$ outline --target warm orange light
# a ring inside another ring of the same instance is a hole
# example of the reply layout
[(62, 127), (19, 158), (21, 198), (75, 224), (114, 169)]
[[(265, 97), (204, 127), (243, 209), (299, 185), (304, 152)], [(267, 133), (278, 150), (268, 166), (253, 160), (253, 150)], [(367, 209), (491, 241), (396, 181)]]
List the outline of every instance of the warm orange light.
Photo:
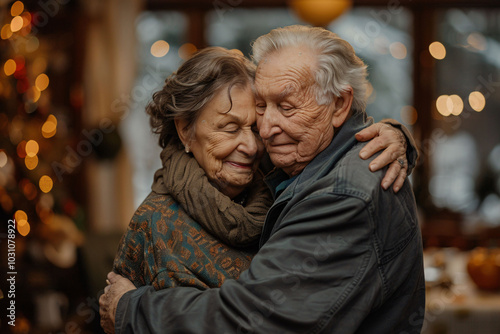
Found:
[(57, 120), (55, 116), (53, 115), (49, 115), (46, 121), (43, 125), (41, 130), (42, 132), (42, 136), (45, 138), (50, 138), (56, 134), (57, 126)]
[(452, 106), (451, 113), (456, 116), (460, 115), (462, 113), (463, 109), (464, 106), (463, 101), (458, 95), (450, 95), (449, 98), (451, 100)]
[(392, 56), (397, 59), (402, 59), (406, 58), (407, 54), (407, 50), (406, 46), (402, 43), (398, 42), (395, 42), (391, 44), (389, 49)]
[(352, 0), (290, 0), (290, 6), (301, 19), (306, 22), (316, 26), (325, 26), (349, 9), (352, 5)]
[(25, 150), (28, 157), (32, 157), (36, 155), (37, 154), (39, 150), (39, 146), (37, 142), (34, 140), (29, 140), (26, 144)]
[(38, 156), (36, 155), (32, 156), (26, 156), (25, 160), (25, 164), (28, 169), (31, 170), (35, 169), (38, 165)]
[(43, 91), (47, 88), (49, 84), (49, 80), (48, 76), (44, 73), (38, 75), (35, 81), (35, 85), (38, 89), (39, 91)]
[(7, 154), (4, 152), (6, 151), (0, 150), (0, 168), (4, 167), (7, 163), (8, 159)]
[(467, 37), (467, 41), (471, 46), (480, 51), (486, 50), (487, 46), (487, 41), (485, 37), (481, 34), (476, 32), (471, 34)]
[(418, 118), (418, 114), (416, 109), (412, 106), (404, 106), (401, 110), (401, 117), (404, 123), (408, 124), (409, 125), (414, 125), (416, 122)]
[(30, 230), (30, 224), (26, 221), (25, 220), (21, 226), (21, 222), (18, 222), (17, 229), (20, 235), (25, 236), (29, 234)]
[(436, 106), (439, 113), (445, 117), (450, 115), (453, 108), (453, 106), (452, 101), (449, 100), (449, 96), (447, 95), (440, 95), (436, 101)]
[(432, 57), (433, 57), (436, 59), (441, 60), (445, 58), (446, 54), (446, 49), (443, 44), (437, 41), (435, 41), (429, 45), (429, 51)]
[(2, 194), (4, 195), (0, 195), (0, 204), (6, 213), (12, 210), (13, 206), (13, 202), (11, 198), (6, 194)]
[(178, 53), (179, 57), (184, 60), (186, 60), (190, 58), (197, 50), (196, 46), (194, 44), (190, 43), (185, 43), (179, 48)]
[(53, 182), (51, 178), (49, 176), (45, 175), (41, 177), (39, 181), (39, 186), (42, 191), (42, 192), (47, 193), (51, 191), (53, 187)]
[(24, 10), (24, 5), (21, 1), (17, 1), (13, 3), (11, 7), (11, 15), (15, 17), (16, 16), (20, 15)]
[(36, 57), (32, 64), (31, 70), (32, 69), (34, 75), (37, 75), (44, 72), (46, 70), (47, 66), (47, 59), (43, 57)]
[(483, 110), (485, 106), (486, 101), (484, 96), (481, 92), (477, 91), (475, 91), (470, 93), (469, 98), (469, 103), (473, 110), (479, 112)]
[(12, 59), (10, 59), (6, 61), (4, 65), (4, 71), (7, 76), (13, 75), (16, 70), (16, 62)]
[(169, 45), (166, 41), (162, 40), (157, 40), (151, 47), (151, 53), (154, 57), (158, 57), (159, 58), (164, 56), (168, 53), (169, 49)]
[(17, 146), (17, 153), (20, 158), (25, 158), (26, 156), (25, 145), (26, 147), (26, 141), (22, 140), (24, 141), (19, 142), (19, 144)]
[(16, 16), (11, 20), (10, 27), (10, 28), (12, 32), (16, 32), (23, 28), (23, 24), (24, 22), (22, 17), (20, 16)]
[(5, 40), (5, 39), (9, 39), (12, 35), (13, 34), (10, 28), (10, 24), (5, 24), (2, 28), (0, 33), (0, 37)]
[(23, 27), (28, 27), (26, 26), (31, 25), (31, 22), (32, 18), (30, 13), (28, 12), (26, 12), (21, 15), (21, 16), (23, 19)]
[(15, 220), (18, 222), (23, 220), (27, 221), (28, 218), (26, 212), (25, 212), (22, 210), (17, 210), (14, 215)]

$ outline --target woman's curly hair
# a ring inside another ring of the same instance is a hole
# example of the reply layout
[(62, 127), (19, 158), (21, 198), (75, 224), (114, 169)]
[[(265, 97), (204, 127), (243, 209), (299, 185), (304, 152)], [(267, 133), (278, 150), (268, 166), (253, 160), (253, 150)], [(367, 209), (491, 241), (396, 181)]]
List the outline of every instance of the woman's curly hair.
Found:
[(222, 89), (226, 89), (231, 102), (230, 90), (235, 84), (244, 86), (252, 83), (255, 75), (255, 65), (240, 53), (220, 47), (208, 47), (196, 53), (179, 67), (179, 69), (167, 78), (162, 89), (154, 93), (152, 100), (145, 109), (150, 116), (150, 122), (154, 133), (159, 134), (159, 144), (163, 149), (172, 138), (180, 144), (174, 121), (176, 119), (182, 119), (187, 121), (188, 129), (194, 132), (193, 125), (200, 112), (213, 97)]

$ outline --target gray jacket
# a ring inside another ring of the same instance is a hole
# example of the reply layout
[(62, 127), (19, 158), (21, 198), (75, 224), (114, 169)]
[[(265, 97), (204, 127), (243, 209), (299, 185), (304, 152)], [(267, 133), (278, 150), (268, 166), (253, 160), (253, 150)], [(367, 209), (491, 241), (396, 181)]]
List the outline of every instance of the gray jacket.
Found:
[(362, 160), (357, 156), (364, 143), (358, 143), (353, 135), (368, 124), (364, 113), (357, 113), (346, 122), (335, 136), (329, 147), (322, 152), (296, 177), (291, 180), (278, 171), (268, 180), (268, 184), (275, 190), (277, 197), (267, 216), (261, 240), (261, 247), (247, 271), (243, 272), (238, 280), (228, 280), (219, 288), (202, 291), (187, 287), (156, 291), (151, 287), (142, 287), (127, 293), (120, 300), (116, 315), (116, 333), (363, 333), (419, 333), (422, 325), (425, 307), (425, 290), (422, 260), (422, 242), (416, 215), (416, 207), (410, 184), (406, 182), (397, 195), (391, 190), (384, 191), (380, 186), (385, 170), (373, 173), (367, 168), (372, 159)]

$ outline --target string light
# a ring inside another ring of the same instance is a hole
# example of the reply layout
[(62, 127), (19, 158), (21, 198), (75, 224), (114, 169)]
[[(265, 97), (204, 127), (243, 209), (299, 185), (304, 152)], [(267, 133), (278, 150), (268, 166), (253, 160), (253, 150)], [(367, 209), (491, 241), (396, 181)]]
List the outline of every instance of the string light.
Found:
[(433, 57), (438, 60), (441, 60), (445, 58), (446, 54), (446, 49), (443, 44), (437, 41), (435, 41), (429, 45), (429, 51), (432, 57)]
[(178, 53), (179, 57), (184, 60), (186, 60), (190, 58), (197, 50), (196, 46), (194, 44), (190, 43), (185, 43), (179, 48)]
[(4, 152), (6, 151), (0, 150), (0, 168), (2, 168), (7, 164), (8, 160), (7, 154)]
[(451, 100), (452, 105), (451, 114), (457, 116), (461, 114), (464, 106), (463, 101), (458, 95), (451, 95), (449, 96), (449, 100)]
[(395, 42), (390, 45), (389, 49), (392, 56), (397, 59), (402, 59), (406, 58), (407, 54), (407, 50), (406, 46), (402, 43), (398, 42)]
[(404, 106), (401, 110), (401, 117), (403, 121), (404, 122), (409, 125), (413, 125), (416, 123), (418, 116), (417, 110), (412, 106), (407, 105), (409, 106)]
[(17, 225), (17, 229), (20, 235), (25, 236), (29, 234), (30, 230), (30, 223), (29, 225), (28, 221), (19, 221)]
[(446, 117), (450, 115), (451, 113), (452, 107), (451, 105), (451, 109), (448, 105), (448, 95), (440, 95), (436, 101), (436, 105), (438, 112), (442, 115)]
[(35, 81), (35, 85), (36, 87), (40, 92), (45, 90), (48, 86), (49, 84), (49, 80), (48, 76), (44, 73), (40, 73), (42, 74), (38, 75)]
[(13, 34), (10, 28), (10, 24), (5, 24), (2, 28), (0, 33), (0, 37), (5, 40), (10, 38)]
[(467, 43), (468, 41), (469, 45), (476, 49), (480, 51), (486, 50), (487, 46), (487, 42), (485, 37), (482, 34), (478, 33), (471, 33), (467, 38)]
[(12, 32), (16, 32), (22, 29), (23, 28), (23, 24), (24, 22), (22, 17), (20, 16), (16, 16), (11, 20), (10, 27), (10, 28)]
[(50, 138), (56, 134), (57, 126), (57, 120), (55, 116), (53, 115), (49, 115), (45, 123), (43, 124), (42, 129), (42, 136), (45, 138)]
[(14, 217), (16, 221), (20, 221), (25, 220), (26, 222), (28, 218), (26, 212), (25, 212), (22, 210), (17, 210), (14, 215)]
[(169, 45), (166, 41), (162, 40), (157, 40), (151, 47), (151, 53), (154, 57), (158, 57), (159, 58), (164, 56), (168, 53), (169, 49)]
[(13, 59), (9, 59), (5, 62), (4, 67), (4, 71), (7, 76), (13, 75), (16, 70), (16, 63)]
[(27, 169), (31, 170), (35, 169), (38, 165), (38, 156), (36, 155), (32, 156), (26, 156), (25, 160), (25, 164), (27, 168)]
[(39, 151), (39, 147), (38, 143), (34, 140), (29, 140), (26, 144), (25, 148), (26, 154), (27, 156), (31, 157), (35, 156), (38, 152)]
[(482, 111), (484, 109), (486, 101), (484, 96), (481, 92), (477, 91), (472, 91), (474, 92), (471, 92), (468, 99), (470, 105), (472, 109), (478, 112)]
[(49, 176), (45, 175), (41, 177), (39, 181), (39, 186), (42, 191), (42, 192), (47, 193), (51, 191), (53, 186), (53, 181)]
[(19, 142), (19, 144), (17, 146), (17, 153), (20, 158), (25, 158), (26, 156), (25, 145), (26, 147), (26, 141), (22, 140), (24, 141)]
[(15, 17), (16, 16), (20, 15), (24, 10), (24, 4), (20, 1), (16, 1), (16, 2), (12, 4), (11, 9), (11, 15)]

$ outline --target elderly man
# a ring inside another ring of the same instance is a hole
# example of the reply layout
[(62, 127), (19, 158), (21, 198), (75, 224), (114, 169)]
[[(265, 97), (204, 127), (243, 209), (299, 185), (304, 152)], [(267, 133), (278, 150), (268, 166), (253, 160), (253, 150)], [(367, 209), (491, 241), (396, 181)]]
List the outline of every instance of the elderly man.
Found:
[(118, 333), (176, 332), (183, 333), (419, 333), (422, 326), (425, 294), (422, 260), (422, 248), (414, 198), (409, 183), (405, 182), (397, 195), (391, 190), (383, 190), (380, 186), (384, 171), (371, 173), (367, 167), (372, 159), (361, 160), (358, 156), (365, 144), (357, 142), (354, 135), (369, 124), (364, 111), (366, 103), (366, 69), (349, 44), (325, 29), (296, 26), (274, 30), (256, 40), (253, 49), (258, 66), (255, 82), (259, 133), (277, 170), (267, 180), (277, 199), (267, 215), (259, 251), (249, 267), (238, 280), (227, 280), (221, 288), (202, 291), (192, 288), (179, 288), (156, 291), (151, 287), (144, 287), (122, 294), (134, 287), (119, 276), (112, 274), (108, 276), (112, 284), (103, 303), (104, 313), (113, 318), (116, 309), (116, 329)]

